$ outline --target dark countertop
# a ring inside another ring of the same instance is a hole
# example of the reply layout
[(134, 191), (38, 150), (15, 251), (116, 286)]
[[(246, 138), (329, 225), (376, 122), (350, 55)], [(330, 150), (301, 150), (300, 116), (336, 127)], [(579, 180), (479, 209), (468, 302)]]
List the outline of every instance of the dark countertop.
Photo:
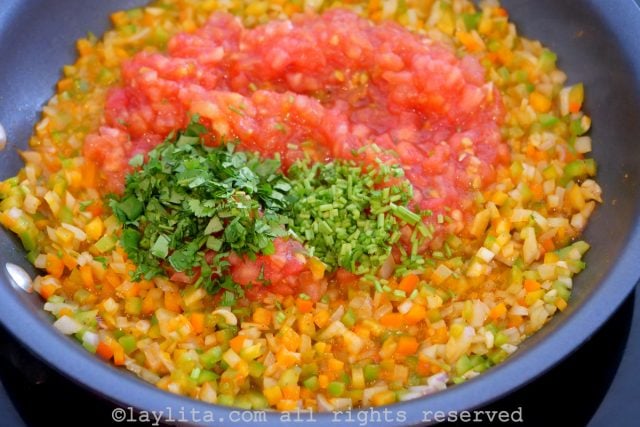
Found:
[(616, 377), (610, 387), (606, 397), (589, 423), (589, 427), (603, 427), (615, 425), (621, 427), (630, 426), (637, 426), (640, 422), (640, 371), (637, 366), (640, 359), (640, 292), (636, 290), (635, 297), (635, 308), (630, 333)]

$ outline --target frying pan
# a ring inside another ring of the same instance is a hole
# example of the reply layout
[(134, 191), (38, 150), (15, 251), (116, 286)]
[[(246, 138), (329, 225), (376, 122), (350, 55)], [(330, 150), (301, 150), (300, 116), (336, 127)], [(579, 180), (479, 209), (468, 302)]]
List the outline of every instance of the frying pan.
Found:
[[(582, 344), (606, 321), (632, 289), (640, 276), (640, 141), (640, 8), (635, 0), (590, 0), (576, 1), (532, 0), (504, 0), (504, 4), (522, 34), (541, 41), (559, 54), (559, 66), (568, 73), (570, 82), (583, 81), (587, 89), (586, 110), (593, 118), (594, 155), (599, 165), (598, 181), (603, 189), (605, 200), (592, 217), (585, 234), (592, 247), (586, 257), (588, 268), (577, 277), (569, 308), (557, 315), (539, 332), (524, 342), (514, 356), (478, 377), (439, 393), (416, 400), (396, 404), (389, 408), (396, 414), (404, 412), (404, 417), (392, 417), (384, 425), (414, 425), (424, 421), (424, 411), (458, 411), (474, 408), (499, 398), (539, 376)], [(5, 127), (9, 141), (8, 148), (0, 152), (0, 180), (14, 175), (22, 165), (15, 149), (24, 149), (41, 107), (52, 94), (62, 66), (75, 60), (74, 41), (89, 31), (99, 34), (107, 29), (109, 12), (143, 4), (141, 0), (102, 1), (72, 0), (3, 0), (0, 9), (0, 121)], [(231, 410), (163, 392), (130, 374), (101, 361), (71, 339), (58, 333), (51, 325), (52, 318), (42, 310), (42, 302), (38, 296), (20, 291), (13, 286), (4, 269), (6, 262), (18, 264), (34, 275), (17, 239), (4, 230), (0, 230), (0, 322), (37, 356), (70, 378), (117, 404), (146, 411), (173, 411), (174, 415), (191, 410), (214, 415), (213, 425), (228, 419)], [(316, 425), (329, 424), (332, 414), (315, 414)], [(280, 423), (279, 413), (267, 413), (268, 423)]]

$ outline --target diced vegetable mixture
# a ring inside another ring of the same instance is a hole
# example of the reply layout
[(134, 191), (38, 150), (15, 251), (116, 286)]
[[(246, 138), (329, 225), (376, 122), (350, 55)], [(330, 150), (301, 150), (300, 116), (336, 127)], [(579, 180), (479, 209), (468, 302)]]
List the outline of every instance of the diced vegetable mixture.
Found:
[(583, 113), (584, 89), (582, 83), (568, 84), (554, 53), (537, 42), (519, 36), (506, 10), (495, 1), (482, 1), (478, 7), (466, 0), (281, 1), (156, 0), (149, 6), (112, 14), (113, 28), (100, 39), (91, 34), (77, 42), (78, 62), (67, 67), (34, 132), (19, 175), (0, 181), (0, 223), (19, 237), (31, 262), (42, 272), (32, 283), (62, 333), (73, 336), (89, 351), (168, 391), (212, 403), (250, 409), (310, 409), (322, 411), (385, 405), (430, 394), (472, 378), (506, 359), (522, 342), (568, 305), (575, 275), (585, 268), (583, 257), (590, 246), (579, 238), (601, 196), (591, 152), (590, 118)]

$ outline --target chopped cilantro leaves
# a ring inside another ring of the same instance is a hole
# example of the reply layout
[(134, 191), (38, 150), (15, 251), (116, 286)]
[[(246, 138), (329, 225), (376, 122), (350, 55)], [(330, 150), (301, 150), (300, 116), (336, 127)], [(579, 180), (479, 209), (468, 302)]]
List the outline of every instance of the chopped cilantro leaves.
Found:
[[(143, 157), (132, 159), (132, 164), (140, 168), (127, 176), (125, 192), (122, 197), (112, 199), (110, 205), (115, 215), (124, 226), (120, 243), (137, 266), (134, 278), (150, 278), (163, 274), (167, 268), (190, 275), (198, 266), (202, 273), (202, 284), (212, 293), (222, 288), (222, 278), (229, 263), (223, 260), (231, 251), (252, 258), (261, 253), (274, 253), (273, 238), (287, 235), (284, 225), (288, 220), (280, 213), (288, 208), (287, 193), (291, 187), (280, 171), (280, 162), (275, 159), (261, 160), (256, 154), (235, 151), (234, 144), (223, 144), (212, 148), (201, 144), (201, 136), (207, 131), (195, 117), (185, 131), (171, 135), (161, 144), (148, 153), (147, 162), (142, 164)], [(209, 266), (205, 260), (205, 253), (211, 249), (216, 255), (213, 266)], [(238, 290), (230, 284), (224, 282), (227, 294)], [(230, 303), (231, 297), (226, 295), (224, 300)]]

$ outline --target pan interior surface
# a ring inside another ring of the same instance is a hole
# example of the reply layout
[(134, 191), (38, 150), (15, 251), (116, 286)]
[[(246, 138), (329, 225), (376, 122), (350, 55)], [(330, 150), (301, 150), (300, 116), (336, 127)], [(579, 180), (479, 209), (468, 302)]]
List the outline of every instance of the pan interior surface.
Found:
[[(476, 407), (496, 399), (540, 375), (584, 342), (611, 315), (632, 289), (640, 275), (640, 225), (638, 219), (640, 207), (640, 152), (637, 143), (640, 132), (640, 18), (640, 9), (634, 0), (599, 1), (595, 0), (559, 2), (551, 0), (509, 1), (502, 2), (523, 35), (540, 40), (558, 54), (560, 68), (567, 72), (570, 83), (584, 81), (587, 92), (586, 109), (593, 119), (594, 156), (599, 165), (598, 180), (603, 189), (604, 200), (591, 219), (584, 238), (593, 246), (586, 258), (588, 268), (576, 278), (570, 307), (523, 344), (513, 357), (479, 377), (435, 395), (394, 405), (392, 409), (405, 412), (404, 420), (394, 419), (389, 425), (414, 424), (423, 421), (423, 410), (454, 411)], [(74, 41), (90, 31), (99, 34), (107, 28), (109, 12), (140, 5), (145, 1), (93, 2), (78, 0), (60, 0), (54, 9), (43, 0), (4, 0), (0, 13), (0, 121), (6, 129), (9, 141), (8, 148), (0, 152), (0, 180), (13, 175), (19, 170), (21, 162), (15, 150), (25, 148), (41, 108), (52, 94), (62, 66), (75, 60)], [(51, 327), (51, 318), (43, 311), (41, 298), (14, 289), (4, 271), (6, 262), (18, 264), (34, 274), (17, 239), (1, 228), (0, 238), (0, 321), (32, 351), (55, 368), (104, 397), (121, 404), (151, 411), (185, 408), (228, 414), (228, 409), (169, 394), (103, 362)], [(332, 416), (317, 414), (317, 420)], [(268, 420), (278, 422), (277, 414)]]

